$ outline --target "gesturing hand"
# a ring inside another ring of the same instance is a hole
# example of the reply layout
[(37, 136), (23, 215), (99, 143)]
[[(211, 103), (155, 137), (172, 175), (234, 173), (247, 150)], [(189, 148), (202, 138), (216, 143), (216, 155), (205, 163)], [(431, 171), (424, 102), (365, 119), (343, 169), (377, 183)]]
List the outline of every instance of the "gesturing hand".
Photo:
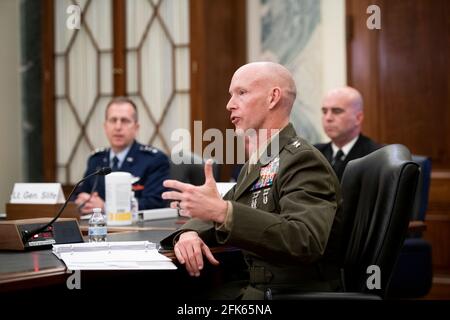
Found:
[(170, 204), (172, 208), (179, 207), (181, 216), (195, 217), (204, 220), (208, 220), (220, 223), (223, 223), (225, 219), (227, 210), (227, 202), (222, 199), (217, 189), (216, 182), (213, 176), (212, 169), (212, 160), (208, 160), (205, 165), (205, 183), (201, 186), (196, 186), (184, 183), (174, 180), (165, 180), (163, 184), (165, 187), (177, 190), (178, 191), (167, 191), (162, 194), (162, 198), (165, 199), (176, 200)]

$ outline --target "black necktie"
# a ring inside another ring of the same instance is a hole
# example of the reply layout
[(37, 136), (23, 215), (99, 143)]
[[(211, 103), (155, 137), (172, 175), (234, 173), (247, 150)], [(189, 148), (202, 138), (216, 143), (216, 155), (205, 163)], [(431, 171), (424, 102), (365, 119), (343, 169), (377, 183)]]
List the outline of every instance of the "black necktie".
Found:
[(332, 165), (337, 176), (338, 176), (339, 180), (341, 180), (344, 168), (344, 154), (342, 150), (340, 148), (333, 159), (332, 164)]
[(114, 156), (112, 160), (113, 165), (112, 166), (112, 171), (118, 171), (119, 169), (118, 165), (119, 161), (120, 160), (116, 157), (118, 156)]

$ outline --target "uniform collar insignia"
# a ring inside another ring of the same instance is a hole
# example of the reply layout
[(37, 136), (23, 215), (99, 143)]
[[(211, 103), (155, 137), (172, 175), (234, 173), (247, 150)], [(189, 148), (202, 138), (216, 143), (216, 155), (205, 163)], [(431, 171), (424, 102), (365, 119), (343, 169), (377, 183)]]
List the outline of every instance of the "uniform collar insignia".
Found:
[(158, 151), (157, 149), (147, 145), (141, 145), (140, 148), (141, 151), (146, 151), (154, 153), (157, 153)]
[(296, 141), (292, 142), (292, 145), (297, 148), (301, 145), (300, 141), (298, 140), (294, 140)]

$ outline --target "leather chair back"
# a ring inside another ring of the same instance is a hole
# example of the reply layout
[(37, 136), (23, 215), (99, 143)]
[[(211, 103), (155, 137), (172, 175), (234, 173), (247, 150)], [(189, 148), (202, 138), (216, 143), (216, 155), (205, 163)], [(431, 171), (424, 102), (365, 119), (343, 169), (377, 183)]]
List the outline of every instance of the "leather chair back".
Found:
[[(393, 273), (389, 288), (388, 295), (389, 298), (417, 298), (422, 297), (428, 294), (431, 288), (433, 275), (432, 264), (432, 249), (431, 245), (427, 240), (423, 238), (422, 231), (409, 231), (407, 237), (403, 245), (399, 258), (395, 267)], [(428, 205), (429, 191), (431, 176), (431, 167), (432, 165), (430, 157), (416, 155), (412, 155), (412, 160), (419, 165), (420, 169), (419, 180), (411, 216), (410, 220), (415, 220), (424, 221)]]
[(428, 205), (429, 191), (431, 176), (431, 169), (432, 165), (430, 157), (418, 155), (412, 155), (412, 160), (419, 165), (420, 169), (419, 181), (411, 217), (411, 220), (419, 220), (424, 221)]
[[(349, 162), (344, 172), (341, 184), (343, 197), (343, 224), (344, 275), (345, 291), (370, 293), (384, 297), (392, 272), (405, 238), (414, 201), (419, 172), (418, 165), (411, 160), (411, 154), (405, 146), (397, 144), (383, 147), (364, 157)], [(368, 269), (369, 266), (379, 266), (381, 285), (380, 289), (369, 290), (367, 286), (367, 280), (374, 272)]]

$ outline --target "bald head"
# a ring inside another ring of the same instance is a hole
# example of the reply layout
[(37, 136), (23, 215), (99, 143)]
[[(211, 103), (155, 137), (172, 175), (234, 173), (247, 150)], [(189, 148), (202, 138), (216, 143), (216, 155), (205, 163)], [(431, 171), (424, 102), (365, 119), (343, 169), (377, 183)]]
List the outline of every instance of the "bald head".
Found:
[(356, 111), (363, 111), (363, 100), (361, 95), (358, 90), (348, 86), (344, 86), (346, 87), (341, 87), (330, 90), (325, 96), (323, 100), (332, 98), (333, 99), (338, 100), (347, 105), (352, 107)]
[(269, 129), (282, 128), (288, 124), (291, 110), (296, 96), (296, 88), (295, 83), (291, 74), (286, 68), (276, 63), (270, 62), (252, 62), (241, 67), (234, 73), (229, 87), (230, 99), (226, 107), (230, 112), (230, 119), (235, 126), (237, 130), (258, 129), (264, 128)]
[(235, 75), (239, 73), (246, 73), (251, 74), (255, 82), (266, 87), (279, 87), (281, 90), (281, 95), (280, 104), (284, 107), (289, 108), (289, 113), (295, 100), (297, 93), (295, 82), (291, 73), (288, 69), (278, 63), (270, 62), (252, 62), (240, 67), (235, 73)]
[(339, 147), (341, 147), (345, 145), (360, 134), (364, 115), (363, 114), (363, 100), (361, 95), (356, 89), (349, 87), (341, 87), (329, 91), (324, 97), (322, 104), (322, 123), (325, 131), (329, 138)]

